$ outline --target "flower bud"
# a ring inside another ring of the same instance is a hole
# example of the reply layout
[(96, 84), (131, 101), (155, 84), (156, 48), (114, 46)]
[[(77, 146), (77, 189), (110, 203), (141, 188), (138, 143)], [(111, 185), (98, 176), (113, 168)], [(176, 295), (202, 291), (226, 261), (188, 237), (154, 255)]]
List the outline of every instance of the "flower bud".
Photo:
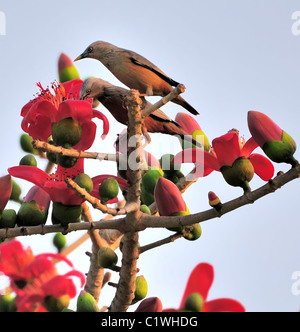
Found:
[(12, 190), (12, 180), (10, 175), (7, 175), (0, 178), (0, 211), (3, 211), (7, 204), (10, 198)]
[(58, 67), (59, 79), (61, 83), (81, 78), (72, 60), (66, 54), (62, 53), (59, 58), (58, 63)]
[(20, 160), (19, 165), (22, 166), (28, 166), (37, 167), (37, 162), (34, 156), (30, 154), (29, 154), (25, 156)]
[(298, 163), (293, 156), (296, 150), (296, 144), (292, 137), (290, 136), (284, 131), (272, 120), (269, 117), (262, 113), (254, 111), (250, 111), (248, 114), (248, 123), (249, 129), (253, 137), (256, 142), (263, 150), (268, 157), (273, 161), (279, 163), (288, 163), (294, 165), (298, 164)]
[(66, 247), (67, 241), (65, 236), (61, 233), (57, 233), (57, 235), (56, 233), (53, 239), (53, 244), (56, 248), (59, 253)]
[(118, 196), (120, 187), (118, 181), (114, 178), (108, 178), (101, 183), (99, 187), (99, 194), (101, 198), (101, 203), (103, 204), (107, 204), (107, 202), (114, 199)]
[(77, 312), (100, 312), (99, 308), (95, 299), (91, 294), (84, 291), (82, 291), (78, 297), (77, 302)]
[(50, 204), (50, 197), (45, 191), (38, 187), (34, 185), (30, 190), (24, 199), (20, 209), (17, 216), (17, 222), (18, 226), (35, 226), (45, 224), (47, 220), (48, 215), (48, 211)]
[(83, 188), (89, 193), (91, 193), (93, 189), (93, 183), (92, 179), (86, 174), (82, 173), (75, 178), (74, 182), (79, 186), (82, 188)]
[(1, 213), (0, 211), (0, 228), (14, 228), (17, 222), (17, 215), (15, 211), (16, 210), (9, 209), (11, 210), (5, 210)]
[(221, 210), (223, 205), (222, 204), (218, 196), (213, 192), (209, 192), (208, 196), (209, 200), (209, 205), (214, 208), (218, 211), (220, 211)]
[(23, 151), (27, 153), (31, 153), (35, 155), (37, 155), (39, 154), (38, 150), (34, 149), (33, 144), (32, 146), (33, 138), (27, 134), (22, 134), (20, 138), (20, 144)]
[(22, 190), (21, 188), (13, 178), (12, 180), (12, 188), (10, 198), (10, 200), (14, 201), (18, 203), (22, 203), (23, 202), (21, 198)]
[(180, 191), (176, 185), (170, 181), (162, 177), (158, 181), (155, 188), (154, 193), (155, 200), (160, 216), (170, 216), (175, 214), (179, 212), (186, 212), (187, 210), (186, 204), (182, 197), (182, 195)]
[(142, 300), (147, 297), (148, 291), (148, 285), (146, 280), (144, 276), (140, 276), (136, 278), (136, 282), (135, 297), (132, 303), (132, 305)]
[(104, 248), (100, 248), (98, 252), (97, 257), (98, 266), (102, 268), (113, 269), (114, 269), (117, 264), (118, 260), (118, 256), (116, 254), (112, 249), (107, 247), (102, 247)]
[(68, 295), (64, 295), (59, 298), (56, 298), (52, 296), (47, 296), (44, 301), (44, 306), (49, 312), (53, 312), (56, 313), (61, 312), (66, 309), (67, 309), (70, 303), (70, 298)]

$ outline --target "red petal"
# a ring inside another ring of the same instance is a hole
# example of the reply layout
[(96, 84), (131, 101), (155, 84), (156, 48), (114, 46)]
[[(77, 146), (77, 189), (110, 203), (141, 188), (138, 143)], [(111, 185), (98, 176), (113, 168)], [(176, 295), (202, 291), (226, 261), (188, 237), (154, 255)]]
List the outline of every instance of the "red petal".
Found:
[(214, 156), (210, 153), (206, 151), (199, 149), (186, 149), (177, 154), (174, 158), (173, 161), (174, 164), (189, 163), (196, 163), (197, 165), (195, 173), (195, 178), (202, 177), (204, 177), (208, 175), (213, 171), (219, 171), (220, 169), (220, 165), (216, 157)]
[(226, 166), (232, 166), (235, 160), (239, 158), (241, 155), (241, 151), (240, 146), (239, 137), (235, 132), (231, 132), (224, 135), (214, 140), (213, 139), (212, 145), (215, 152), (217, 156), (217, 158), (221, 167)]
[(23, 201), (27, 203), (29, 203), (32, 201), (36, 201), (36, 202), (41, 210), (48, 210), (49, 208), (50, 202), (50, 198), (49, 194), (44, 191), (44, 190), (37, 186), (33, 186), (29, 191)]
[(103, 121), (103, 133), (101, 137), (102, 139), (106, 139), (105, 138), (109, 132), (110, 126), (109, 122), (106, 116), (100, 112), (95, 110), (93, 110), (93, 118), (97, 118)]
[(203, 312), (244, 312), (246, 311), (243, 305), (237, 301), (236, 300), (228, 299), (219, 299), (207, 302), (206, 301)]
[(193, 293), (197, 293), (201, 295), (205, 301), (206, 299), (209, 291), (212, 285), (214, 278), (214, 270), (212, 266), (210, 264), (202, 263), (197, 266), (192, 272), (189, 278), (180, 306), (180, 308), (183, 308), (186, 300), (189, 295)]
[(9, 175), (7, 175), (0, 178), (0, 211), (3, 211), (5, 208), (10, 198), (12, 189), (12, 185), (11, 176)]
[(43, 189), (46, 182), (48, 181), (49, 175), (43, 171), (38, 168), (33, 167), (29, 166), (17, 166), (8, 169), (9, 174), (15, 177), (23, 179), (33, 183)]
[(91, 122), (84, 123), (82, 126), (82, 136), (80, 142), (75, 146), (73, 148), (79, 151), (84, 151), (89, 149), (93, 144), (95, 140), (97, 128), (96, 124), (94, 122), (90, 121)]
[(188, 134), (192, 135), (196, 130), (202, 130), (200, 126), (196, 120), (193, 117), (186, 113), (178, 113), (175, 119), (175, 122), (179, 124), (184, 131)]
[(66, 118), (71, 118), (76, 121), (80, 123), (82, 125), (85, 123), (90, 122), (93, 117), (93, 110), (91, 104), (86, 101), (80, 100), (66, 100), (59, 105), (58, 113), (56, 118), (56, 122), (58, 122)]
[(163, 216), (169, 216), (175, 213), (180, 212), (184, 212), (187, 210), (185, 202), (180, 191), (176, 185), (172, 182), (162, 177), (158, 181), (155, 187), (154, 194), (155, 201), (160, 215)]
[(42, 289), (44, 292), (45, 296), (52, 296), (56, 298), (59, 298), (67, 294), (70, 298), (74, 298), (76, 295), (76, 288), (73, 281), (63, 276), (58, 275), (54, 277), (50, 280), (42, 285)]
[(266, 115), (260, 112), (250, 111), (248, 114), (248, 126), (251, 133), (253, 137), (260, 147), (263, 147), (265, 143), (273, 140), (277, 141), (282, 139), (282, 135), (283, 131), (277, 124)]
[(246, 158), (250, 158), (249, 157), (254, 150), (259, 146), (253, 138), (252, 136), (246, 143), (242, 149), (241, 153), (241, 157), (242, 156)]
[(69, 81), (62, 84), (65, 90), (68, 97), (70, 98), (74, 98), (79, 99), (80, 91), (81, 87), (83, 83), (84, 82), (80, 79), (76, 79), (76, 80)]
[(274, 166), (270, 160), (263, 156), (259, 154), (253, 154), (250, 156), (250, 160), (254, 168), (255, 172), (261, 179), (265, 181), (269, 181), (274, 175), (275, 170)]

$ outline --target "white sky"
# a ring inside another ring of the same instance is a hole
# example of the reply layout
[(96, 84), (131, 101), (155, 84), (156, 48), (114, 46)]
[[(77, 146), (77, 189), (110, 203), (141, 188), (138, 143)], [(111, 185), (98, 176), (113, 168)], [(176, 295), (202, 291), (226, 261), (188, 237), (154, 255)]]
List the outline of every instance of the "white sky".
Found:
[[(294, 32), (298, 30), (297, 22), (292, 20), (292, 14), (300, 9), (299, 1), (263, 0), (242, 1), (234, 0), (187, 0), (181, 3), (172, 1), (116, 0), (105, 1), (88, 0), (84, 1), (72, 0), (44, 2), (12, 0), (0, 3), (0, 10), (6, 17), (6, 36), (0, 35), (0, 133), (2, 153), (0, 173), (5, 174), (7, 168), (18, 164), (23, 155), (18, 144), (21, 128), (20, 110), (38, 90), (35, 83), (40, 81), (46, 86), (57, 78), (57, 60), (60, 52), (65, 52), (75, 59), (92, 41), (104, 40), (142, 54), (177, 81), (184, 83), (187, 88), (184, 98), (201, 112), (198, 121), (210, 139), (223, 135), (230, 129), (237, 128), (246, 139), (251, 138), (247, 126), (247, 112), (252, 109), (267, 113), (299, 143), (300, 73), (300, 37), (291, 32), (294, 23)], [(149, 296), (159, 296), (165, 307), (178, 307), (190, 272), (199, 262), (208, 262), (214, 265), (216, 278), (208, 299), (230, 297), (240, 300), (249, 311), (298, 311), (300, 307), (300, 297), (292, 294), (292, 274), (300, 269), (300, 255), (299, 184), (295, 181), (274, 194), (256, 203), (225, 216), (221, 220), (209, 221), (203, 225), (203, 236), (198, 242), (192, 243), (182, 240), (168, 246), (143, 254), (139, 261), (139, 267), (149, 283)], [(220, 174), (216, 173), (196, 183), (184, 196), (191, 211), (195, 213), (208, 209), (207, 194), (212, 189), (225, 202), (241, 195), (241, 190), (229, 187)], [(83, 77), (97, 76), (116, 84), (120, 84), (101, 64), (93, 60), (84, 60), (76, 65)], [(170, 151), (170, 143), (174, 152), (180, 149), (178, 142), (166, 136), (152, 135), (152, 143), (149, 151), (158, 157)], [(105, 142), (98, 141), (93, 147), (93, 151), (112, 152), (115, 137), (124, 127), (116, 123), (104, 108), (99, 107), (111, 120), (111, 133)], [(51, 244), (52, 236), (21, 239), (25, 243), (31, 245), (36, 253), (54, 250)], [(88, 243), (70, 257), (78, 269), (86, 273), (88, 268), (88, 259), (83, 253), (91, 248)], [(91, 175), (116, 172), (113, 164), (89, 162), (86, 171)], [(140, 241), (142, 245), (158, 240), (170, 234), (165, 230), (142, 232)], [(171, 117), (185, 110), (172, 103), (163, 109)], [(105, 289), (100, 304), (109, 304), (114, 290)], [(264, 183), (256, 177), (251, 184), (254, 189)], [(289, 169), (286, 165), (275, 165), (276, 171)], [(79, 233), (68, 236), (70, 242), (79, 237)], [(30, 186), (27, 182), (21, 182), (25, 192)], [(44, 168), (44, 164), (39, 161), (39, 167)], [(101, 217), (96, 212), (95, 219)]]

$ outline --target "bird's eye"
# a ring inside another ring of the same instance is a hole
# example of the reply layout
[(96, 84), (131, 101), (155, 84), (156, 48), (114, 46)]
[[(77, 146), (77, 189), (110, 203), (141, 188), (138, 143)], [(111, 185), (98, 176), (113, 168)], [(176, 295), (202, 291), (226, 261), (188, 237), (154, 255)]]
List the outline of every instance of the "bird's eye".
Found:
[(87, 51), (89, 52), (87, 53), (92, 53), (93, 51), (93, 47), (89, 47)]
[(86, 89), (86, 94), (89, 95), (90, 95), (92, 91), (89, 89), (87, 91)]

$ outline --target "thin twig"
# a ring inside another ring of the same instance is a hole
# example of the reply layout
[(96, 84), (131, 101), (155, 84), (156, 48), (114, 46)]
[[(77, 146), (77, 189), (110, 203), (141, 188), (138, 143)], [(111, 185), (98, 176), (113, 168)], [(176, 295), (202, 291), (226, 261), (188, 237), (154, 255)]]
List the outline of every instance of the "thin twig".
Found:
[(146, 253), (145, 252), (161, 246), (164, 245), (175, 242), (177, 240), (183, 237), (183, 234), (177, 233), (175, 234), (170, 236), (166, 238), (161, 240), (139, 248), (139, 250), (140, 254)]
[(119, 160), (119, 156), (115, 154), (100, 153), (92, 152), (78, 151), (74, 149), (66, 149), (62, 147), (58, 146), (55, 146), (45, 142), (37, 140), (33, 142), (34, 147), (39, 150), (65, 156), (76, 158), (97, 159), (101, 161), (112, 161), (116, 162)]
[(180, 95), (181, 94), (185, 92), (185, 87), (183, 84), (179, 84), (173, 91), (159, 101), (148, 108), (142, 111), (142, 117), (144, 118), (150, 115), (157, 110)]

